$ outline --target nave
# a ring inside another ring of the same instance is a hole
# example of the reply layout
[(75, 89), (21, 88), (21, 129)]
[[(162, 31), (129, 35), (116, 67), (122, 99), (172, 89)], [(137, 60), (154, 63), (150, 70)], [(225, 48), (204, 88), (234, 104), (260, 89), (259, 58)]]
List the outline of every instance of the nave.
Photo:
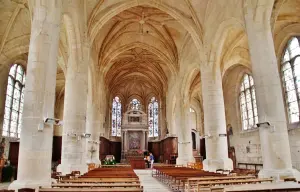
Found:
[[(300, 191), (300, 184), (293, 180), (285, 180), (285, 182), (275, 182), (274, 178), (259, 178), (254, 174), (250, 174), (249, 170), (221, 171), (220, 169), (217, 173), (204, 171), (202, 169), (196, 168), (191, 162), (187, 167), (183, 166), (165, 165), (161, 164), (157, 165), (152, 169), (140, 170), (134, 170), (129, 166), (120, 165), (110, 166), (104, 166), (101, 168), (93, 168), (87, 173), (80, 176), (80, 172), (74, 172), (65, 176), (60, 175), (54, 176), (51, 188), (41, 186), (37, 189), (32, 189), (28, 188), (24, 189), (19, 189), (18, 192), (78, 192), (82, 191), (89, 192), (107, 192), (111, 191), (118, 192), (153, 192), (151, 191), (160, 192), (176, 191), (181, 192), (207, 192), (211, 191), (220, 192), (267, 192)], [(14, 190), (0, 190), (2, 192), (14, 192)]]
[[(218, 179), (209, 185), (226, 185), (230, 183), (253, 183), (259, 187), (262, 180), (269, 186), (291, 181), (295, 186), (300, 179), (300, 23), (300, 0), (67, 0), (0, 0), (0, 173), (2, 182), (12, 182), (7, 189), (14, 190), (28, 188), (44, 190), (51, 190), (52, 180), (66, 177), (101, 178), (106, 176), (139, 179), (134, 170), (153, 166), (182, 165), (188, 169), (176, 167), (173, 171), (190, 177), (194, 175), (203, 177), (207, 174), (216, 177), (226, 174), (251, 174), (251, 178), (234, 181)], [(107, 179), (103, 185), (131, 190), (147, 190), (142, 182), (134, 181), (126, 188), (124, 181), (112, 185)], [(177, 176), (170, 172), (168, 176), (161, 178), (156, 176), (150, 179), (171, 190), (169, 179)], [(118, 168), (104, 170), (110, 165)]]

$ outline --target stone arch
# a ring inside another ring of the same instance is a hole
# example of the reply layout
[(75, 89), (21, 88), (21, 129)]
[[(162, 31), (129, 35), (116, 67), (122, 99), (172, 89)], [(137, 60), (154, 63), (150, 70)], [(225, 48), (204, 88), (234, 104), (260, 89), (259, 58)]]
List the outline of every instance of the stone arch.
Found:
[(245, 73), (252, 75), (252, 72), (250, 68), (244, 65), (240, 64), (235, 64), (226, 70), (222, 79), (223, 91), (225, 107), (226, 124), (231, 124), (234, 129), (240, 128), (238, 130), (234, 130), (234, 132), (238, 132), (240, 131), (242, 127), (240, 107), (239, 101), (240, 85), (243, 77)]
[[(189, 20), (172, 8), (165, 4), (161, 2), (150, 0), (152, 1), (146, 0), (128, 0), (127, 2), (115, 4), (109, 7), (102, 11), (101, 15), (102, 15), (93, 26), (89, 28), (89, 33), (91, 38), (91, 42), (93, 42), (98, 32), (98, 30), (102, 28), (104, 24), (110, 20), (113, 17), (124, 11), (133, 7), (144, 5), (152, 7), (159, 9), (164, 12), (165, 12), (177, 20), (180, 24), (186, 28), (186, 29), (191, 35), (198, 50), (200, 51), (202, 46), (202, 31), (199, 31), (195, 25)], [(89, 21), (89, 23), (94, 23), (91, 21)], [(97, 11), (96, 9), (95, 12)]]
[(63, 17), (63, 19), (65, 26), (67, 34), (68, 43), (69, 51), (69, 55), (72, 55), (77, 56), (76, 52), (75, 54), (74, 51), (74, 47), (72, 47), (72, 45), (76, 45), (77, 47), (77, 42), (78, 42), (77, 40), (75, 28), (76, 28), (72, 19), (70, 15), (66, 14), (64, 14)]
[(202, 111), (201, 102), (200, 104), (197, 100), (193, 99), (192, 99), (190, 103), (191, 108), (195, 111), (196, 115), (196, 131), (198, 131), (202, 136), (204, 132), (204, 128), (202, 118), (203, 113)]
[[(207, 59), (209, 60), (207, 61), (213, 61), (212, 65), (213, 65), (215, 69), (219, 67), (220, 67), (221, 61), (221, 57), (222, 51), (224, 48), (224, 44), (226, 40), (226, 37), (230, 29), (237, 28), (235, 29), (245, 31), (245, 28), (243, 24), (238, 19), (234, 18), (230, 18), (221, 22), (213, 37), (212, 46), (212, 50), (215, 50), (215, 52), (209, 55)], [(230, 48), (232, 49), (236, 46), (234, 46)]]
[(188, 71), (184, 77), (182, 82), (181, 89), (181, 94), (183, 97), (185, 103), (190, 101), (191, 98), (190, 89), (191, 84), (195, 77), (198, 71), (199, 73), (200, 69), (196, 67), (189, 69)]
[[(16, 57), (25, 53), (28, 53), (29, 49), (29, 42), (28, 44), (15, 46), (10, 48), (6, 50), (4, 50), (2, 51), (6, 53), (4, 55), (3, 52), (0, 56), (0, 64), (7, 65), (8, 65), (15, 60)], [(11, 40), (17, 43), (18, 40), (21, 40), (18, 38), (13, 40)], [(13, 43), (12, 41), (11, 43)]]
[(229, 71), (237, 65), (241, 65), (249, 69), (250, 71), (251, 69), (251, 65), (250, 61), (242, 58), (234, 58), (230, 60), (230, 62), (225, 63), (223, 70), (221, 71), (222, 73), (222, 77), (224, 77), (228, 72)]
[(284, 53), (284, 49), (286, 48), (287, 43), (290, 39), (291, 37), (296, 36), (300, 36), (300, 24), (298, 23), (294, 23), (296, 24), (291, 24), (283, 28), (274, 38), (275, 51), (278, 63), (278, 69), (280, 69), (280, 67), (281, 59)]
[(173, 62), (159, 50), (156, 48), (148, 45), (144, 43), (135, 42), (135, 43), (128, 44), (124, 46), (118, 48), (111, 52), (112, 53), (107, 54), (107, 58), (106, 59), (105, 57), (103, 62), (109, 64), (107, 65), (101, 69), (105, 75), (107, 72), (111, 67), (113, 65), (112, 60), (118, 56), (119, 55), (126, 51), (136, 47), (142, 48), (147, 50), (155, 55), (156, 55), (167, 65), (168, 65), (170, 70), (172, 74), (176, 74), (177, 70), (178, 70), (178, 66), (174, 66)]

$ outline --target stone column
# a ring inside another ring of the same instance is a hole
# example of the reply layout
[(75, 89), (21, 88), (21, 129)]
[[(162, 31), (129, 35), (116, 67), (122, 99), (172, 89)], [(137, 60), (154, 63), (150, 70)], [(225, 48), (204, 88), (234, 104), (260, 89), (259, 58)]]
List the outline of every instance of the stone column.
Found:
[(124, 152), (127, 152), (128, 148), (128, 146), (127, 142), (128, 138), (127, 139), (128, 135), (128, 131), (126, 131), (128, 130), (124, 131), (124, 136), (125, 134), (124, 139)]
[(144, 131), (141, 131), (141, 144), (140, 149), (143, 150), (144, 150), (145, 146), (145, 136)]
[(279, 179), (285, 177), (294, 177), (298, 180), (300, 180), (300, 175), (298, 171), (292, 168), (291, 154), (288, 135), (287, 126), (284, 103), (284, 99), (282, 95), (282, 91), (280, 79), (280, 75), (278, 71), (278, 65), (275, 53), (271, 27), (270, 22), (271, 13), (273, 2), (267, 1), (262, 1), (260, 6), (259, 13), (255, 13), (256, 7), (254, 7), (250, 4), (245, 3), (245, 20), (252, 66), (253, 75), (255, 86), (258, 111), (259, 123), (269, 122), (270, 126), (264, 125), (259, 128), (263, 163), (263, 168), (259, 173), (259, 177), (273, 177)]
[[(86, 121), (88, 85), (87, 81), (88, 73), (89, 51), (89, 46), (83, 35), (75, 33), (69, 35), (82, 35), (80, 41), (73, 38), (70, 44), (71, 48), (66, 75), (64, 110), (63, 121), (64, 121), (62, 141), (62, 154), (61, 163), (57, 169), (63, 174), (67, 174), (73, 171), (80, 171), (81, 174), (87, 172), (86, 155), (86, 139), (83, 134), (86, 133)], [(71, 28), (68, 32), (72, 33)], [(76, 18), (74, 15), (74, 21)]]
[(222, 84), (222, 79), (221, 74), (219, 69), (213, 70), (211, 66), (202, 66), (201, 71), (202, 90), (203, 100), (204, 122), (204, 130), (206, 138), (206, 158), (203, 162), (203, 166), (204, 170), (211, 171), (215, 171), (218, 169), (233, 170), (233, 164), (232, 160), (228, 158), (228, 148), (226, 130), (225, 110), (224, 103)]
[[(51, 163), (52, 151), (53, 125), (44, 124), (44, 118), (54, 118), (55, 89), (56, 83), (57, 60), (59, 36), (61, 17), (61, 1), (56, 1), (40, 0), (36, 0), (33, 8), (34, 14), (31, 29), (31, 35), (27, 70), (25, 94), (22, 123), (22, 129), (20, 139), (20, 144), (18, 166), (18, 179), (9, 186), (10, 191), (22, 188), (36, 188), (40, 186), (51, 186)], [(40, 126), (41, 131), (37, 131)]]
[(86, 147), (86, 153), (87, 163), (94, 163), (98, 165), (102, 163), (100, 162), (99, 157), (100, 137), (100, 130), (101, 122), (99, 118), (100, 118), (100, 113), (97, 107), (97, 104), (92, 101), (92, 97), (88, 100), (87, 113), (87, 124), (86, 132), (92, 135), (91, 136), (91, 137), (87, 139)]
[(191, 162), (195, 162), (195, 160), (193, 156), (192, 142), (192, 138), (190, 128), (187, 126), (189, 125), (188, 121), (189, 105), (181, 99), (179, 99), (179, 100), (176, 104), (176, 122), (177, 128), (176, 126), (177, 131), (178, 141), (178, 157), (176, 160), (176, 164), (179, 165), (187, 165), (187, 163)]
[(10, 68), (11, 65), (3, 64), (1, 64), (0, 75), (0, 128), (1, 126), (0, 131), (2, 137), (2, 132), (4, 116), (5, 108), (6, 93), (8, 81), (8, 76)]
[(159, 139), (161, 139), (165, 138), (166, 134), (166, 107), (165, 108), (166, 104), (166, 98), (167, 97), (163, 96), (161, 101), (159, 101), (159, 118), (160, 116), (159, 121)]
[(148, 131), (146, 131), (144, 132), (145, 140), (145, 150), (148, 150)]

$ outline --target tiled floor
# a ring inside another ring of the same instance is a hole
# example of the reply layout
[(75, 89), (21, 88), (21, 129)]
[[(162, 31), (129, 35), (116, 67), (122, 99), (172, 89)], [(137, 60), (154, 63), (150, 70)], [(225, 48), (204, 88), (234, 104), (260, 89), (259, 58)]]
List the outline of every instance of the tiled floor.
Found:
[(152, 170), (148, 170), (143, 169), (145, 170), (134, 170), (137, 175), (139, 178), (141, 182), (141, 184), (144, 188), (144, 192), (171, 192), (171, 190), (169, 190), (167, 186), (164, 185), (154, 178), (151, 175)]

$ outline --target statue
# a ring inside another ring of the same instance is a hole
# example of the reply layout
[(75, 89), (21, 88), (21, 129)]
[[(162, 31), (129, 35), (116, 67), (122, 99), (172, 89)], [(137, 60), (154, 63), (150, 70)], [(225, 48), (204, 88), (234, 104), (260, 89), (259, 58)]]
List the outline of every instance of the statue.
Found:
[(2, 138), (0, 145), (0, 167), (4, 167), (5, 160), (4, 156), (5, 146), (5, 138)]

